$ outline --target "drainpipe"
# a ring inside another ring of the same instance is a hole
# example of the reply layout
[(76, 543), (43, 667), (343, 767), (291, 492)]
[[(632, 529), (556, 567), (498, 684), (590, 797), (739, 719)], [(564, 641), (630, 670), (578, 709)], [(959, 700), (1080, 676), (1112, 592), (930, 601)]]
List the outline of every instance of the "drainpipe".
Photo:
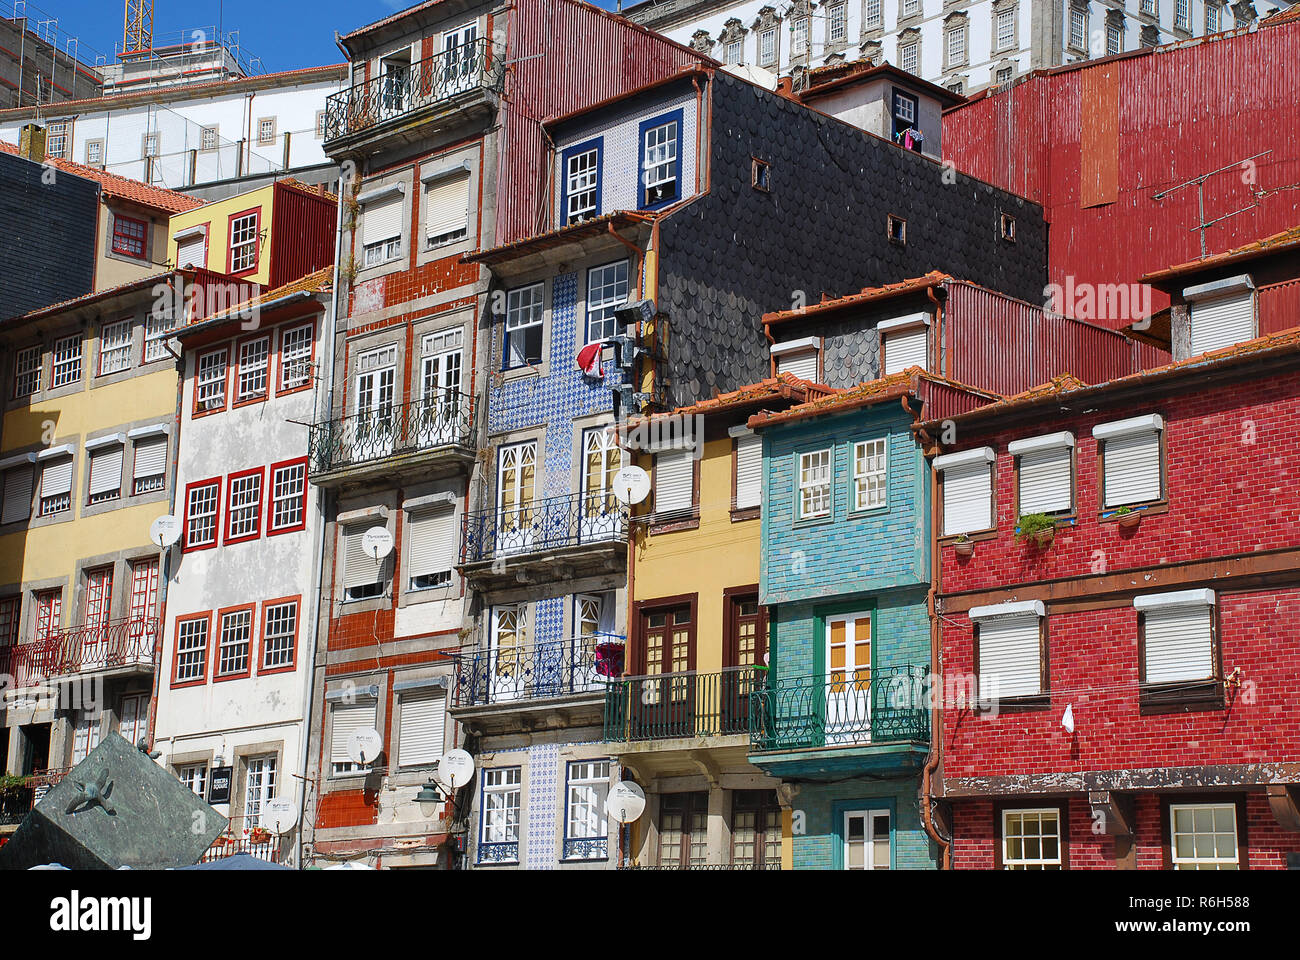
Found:
[[(931, 531), (930, 538), (931, 586), (927, 593), (927, 607), (930, 624), (930, 694), (931, 698), (930, 717), (930, 751), (923, 772), (920, 801), (922, 819), (927, 835), (940, 848), (941, 870), (951, 870), (951, 843), (939, 834), (934, 824), (931, 811), (932, 793), (932, 778), (942, 758), (942, 731), (940, 725), (941, 713), (935, 693), (935, 684), (940, 675), (939, 652), (939, 625), (936, 602), (940, 581), (938, 530), (933, 521), (933, 505), (937, 502), (938, 492), (937, 473), (931, 468), (930, 473)], [(918, 429), (918, 436), (926, 446), (932, 446), (935, 442), (924, 430)]]
[(937, 332), (933, 349), (933, 368), (940, 371), (940, 375), (951, 378), (952, 374), (951, 370), (946, 368), (945, 363), (944, 339), (946, 318), (943, 301), (935, 295), (934, 287), (926, 287), (927, 297), (935, 304), (935, 327)]

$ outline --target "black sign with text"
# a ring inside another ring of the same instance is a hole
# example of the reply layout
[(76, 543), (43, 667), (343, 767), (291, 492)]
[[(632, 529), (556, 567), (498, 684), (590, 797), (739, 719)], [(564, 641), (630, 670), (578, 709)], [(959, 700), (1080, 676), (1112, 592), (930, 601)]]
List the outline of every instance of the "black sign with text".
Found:
[(207, 800), (209, 804), (229, 803), (231, 795), (231, 786), (233, 775), (233, 767), (229, 766), (214, 767), (210, 774), (209, 788)]

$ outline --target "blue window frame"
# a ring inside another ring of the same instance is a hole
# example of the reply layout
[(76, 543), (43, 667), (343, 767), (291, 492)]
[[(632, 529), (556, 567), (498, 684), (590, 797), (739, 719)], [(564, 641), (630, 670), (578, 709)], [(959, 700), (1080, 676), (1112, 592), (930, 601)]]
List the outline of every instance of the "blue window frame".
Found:
[(478, 863), (515, 863), (519, 862), (521, 821), (522, 769), (517, 767), (489, 768), (481, 772), (482, 781), (480, 807), (480, 833), (477, 855)]
[(596, 138), (563, 150), (561, 158), (561, 196), (560, 221), (563, 226), (600, 216), (601, 206), (601, 174), (603, 154), (603, 139)]
[(541, 363), (543, 347), (545, 308), (545, 283), (540, 282), (507, 291), (506, 300), (506, 315), (504, 329), (502, 370), (509, 370)]
[(640, 209), (647, 210), (657, 209), (677, 201), (681, 196), (683, 130), (684, 126), (684, 111), (678, 110), (641, 122), (639, 129), (638, 143), (640, 152), (638, 197)]
[(565, 825), (562, 860), (604, 860), (608, 858), (608, 823), (605, 811), (609, 785), (610, 765), (607, 758), (568, 762), (566, 770), (565, 810)]

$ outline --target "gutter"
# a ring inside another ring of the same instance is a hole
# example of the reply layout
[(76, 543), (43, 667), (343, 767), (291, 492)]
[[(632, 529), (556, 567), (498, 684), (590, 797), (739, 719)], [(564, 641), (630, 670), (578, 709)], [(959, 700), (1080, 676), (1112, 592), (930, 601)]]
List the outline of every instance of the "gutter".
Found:
[[(930, 694), (931, 698), (930, 717), (930, 751), (923, 772), (920, 795), (920, 808), (923, 825), (928, 836), (940, 848), (940, 865), (942, 870), (952, 870), (951, 842), (940, 835), (934, 823), (932, 809), (934, 799), (933, 778), (942, 760), (942, 748), (941, 709), (935, 697), (936, 678), (941, 677), (940, 650), (940, 629), (937, 611), (937, 597), (940, 587), (940, 557), (937, 526), (934, 522), (934, 509), (938, 495), (938, 475), (931, 465), (929, 482), (930, 488), (930, 536), (931, 584), (927, 594), (927, 608), (930, 624)], [(917, 434), (925, 445), (933, 445), (934, 441), (921, 427), (917, 427)]]

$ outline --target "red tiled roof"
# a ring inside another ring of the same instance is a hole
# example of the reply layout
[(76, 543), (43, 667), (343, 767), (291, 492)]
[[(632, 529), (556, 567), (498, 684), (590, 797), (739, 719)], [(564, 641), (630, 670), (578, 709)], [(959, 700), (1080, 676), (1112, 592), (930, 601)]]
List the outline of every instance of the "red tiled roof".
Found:
[[(126, 200), (170, 214), (185, 212), (203, 205), (203, 201), (175, 191), (151, 186), (145, 183), (72, 161), (47, 156), (45, 160), (59, 170), (100, 183), (103, 196)], [(14, 155), (20, 155), (19, 147), (0, 140), (0, 151)]]
[(10, 318), (4, 322), (28, 321), (63, 312), (85, 304), (111, 298), (115, 296), (168, 281), (175, 275), (171, 272), (165, 272), (140, 278), (106, 289), (92, 292), (54, 304), (32, 310), (25, 314)]
[(824, 298), (819, 303), (797, 309), (773, 312), (762, 315), (763, 324), (776, 324), (806, 316), (837, 310), (850, 306), (888, 298), (942, 285), (955, 279), (950, 275), (937, 271), (931, 271), (923, 276), (877, 287), (864, 288), (861, 292), (836, 298)]
[(224, 313), (202, 318), (193, 322), (191, 326), (215, 324), (225, 318), (236, 317), (243, 320), (250, 309), (261, 308), (298, 293), (315, 293), (329, 292), (332, 288), (334, 267), (331, 265), (277, 288), (262, 291), (259, 295), (241, 303), (227, 308)]
[(999, 400), (998, 394), (982, 390), (926, 372), (921, 367), (910, 367), (905, 370), (820, 397), (779, 412), (761, 411), (748, 419), (749, 427), (759, 427), (831, 413), (841, 412), (917, 393), (921, 381), (938, 384), (991, 400)]
[(668, 413), (653, 414), (647, 417), (631, 418), (630, 423), (646, 422), (662, 417), (690, 415), (705, 415), (739, 409), (772, 400), (788, 400), (798, 403), (805, 402), (811, 398), (826, 396), (840, 392), (840, 388), (831, 387), (799, 378), (786, 372), (686, 406), (677, 408)]
[(1211, 267), (1229, 264), (1235, 262), (1300, 247), (1300, 226), (1295, 226), (1266, 238), (1217, 254), (1175, 265), (1166, 269), (1149, 273), (1142, 278), (1142, 282), (1157, 282), (1171, 279)]
[(1296, 4), (1285, 10), (1280, 10), (1260, 22), (1265, 25), (1276, 25), (1282, 23), (1300, 20), (1300, 4)]

